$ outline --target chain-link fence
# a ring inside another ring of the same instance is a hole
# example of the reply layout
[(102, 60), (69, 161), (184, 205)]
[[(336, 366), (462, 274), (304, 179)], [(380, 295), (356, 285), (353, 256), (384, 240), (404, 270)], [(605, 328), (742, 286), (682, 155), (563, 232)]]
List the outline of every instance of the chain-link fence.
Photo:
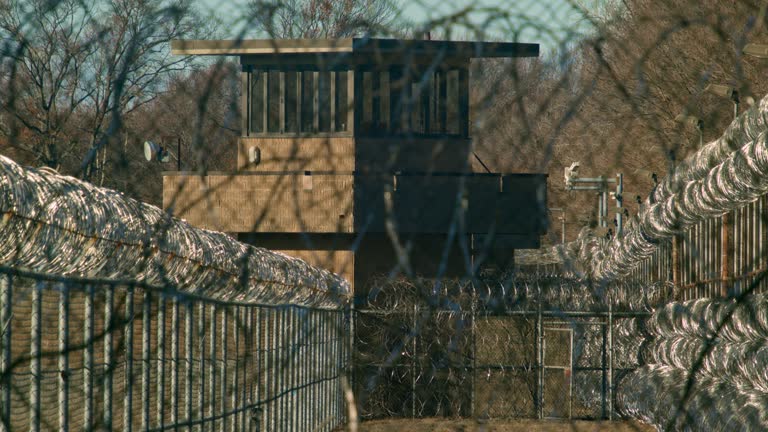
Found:
[[(484, 298), (469, 293), (474, 291), (472, 284), (467, 284), (447, 298), (427, 297), (414, 301), (404, 292), (386, 294), (355, 311), (354, 366), (358, 401), (363, 419), (394, 417), (552, 418), (581, 419), (605, 419), (614, 417), (613, 399), (616, 380), (638, 366), (637, 359), (627, 360), (625, 353), (633, 351), (626, 346), (614, 346), (614, 333), (622, 327), (622, 321), (648, 314), (636, 311), (615, 311), (607, 305), (603, 311), (570, 311), (538, 305), (534, 298), (524, 299), (515, 307), (499, 307), (500, 298)], [(622, 359), (616, 365), (612, 359), (617, 355)]]
[(344, 310), (290, 305), (274, 306), (219, 300), (135, 282), (64, 278), (24, 272), (0, 267), (0, 321), (3, 329), (0, 356), (0, 413), (3, 430), (148, 430), (217, 430), (246, 431), (309, 430), (328, 431), (345, 422), (342, 381), (349, 360), (348, 315)]

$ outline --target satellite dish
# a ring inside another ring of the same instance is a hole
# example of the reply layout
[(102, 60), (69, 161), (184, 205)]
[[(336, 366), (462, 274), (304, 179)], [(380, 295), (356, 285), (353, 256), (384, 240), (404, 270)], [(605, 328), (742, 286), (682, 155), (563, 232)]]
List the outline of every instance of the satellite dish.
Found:
[(161, 147), (157, 144), (151, 141), (144, 141), (144, 154), (146, 161), (150, 161), (160, 155), (160, 158), (162, 158), (162, 154), (163, 152)]

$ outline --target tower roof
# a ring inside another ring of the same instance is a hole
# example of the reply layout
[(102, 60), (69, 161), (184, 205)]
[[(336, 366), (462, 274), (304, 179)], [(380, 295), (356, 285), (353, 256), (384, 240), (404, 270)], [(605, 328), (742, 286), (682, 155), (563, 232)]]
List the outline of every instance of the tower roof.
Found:
[(272, 39), (250, 40), (175, 40), (171, 42), (172, 53), (176, 55), (202, 55), (271, 56), (286, 54), (323, 54), (334, 53), (365, 57), (377, 55), (392, 55), (458, 58), (489, 58), (534, 57), (539, 56), (539, 45), (531, 43), (425, 40), (360, 38), (343, 38), (341, 39)]

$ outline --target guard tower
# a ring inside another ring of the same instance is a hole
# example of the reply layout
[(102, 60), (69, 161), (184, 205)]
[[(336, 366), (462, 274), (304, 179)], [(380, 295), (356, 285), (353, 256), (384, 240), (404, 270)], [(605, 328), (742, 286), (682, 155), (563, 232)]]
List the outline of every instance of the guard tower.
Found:
[[(546, 228), (546, 174), (478, 173), (472, 172), (470, 130), (468, 70), (471, 58), (538, 57), (538, 44), (352, 38), (328, 40), (173, 41), (172, 54), (239, 56), (242, 67), (242, 133), (237, 146), (238, 158), (236, 171), (211, 173), (203, 178), (192, 173), (166, 172), (163, 179), (163, 204), (195, 226), (230, 232), (242, 241), (296, 256), (345, 276), (354, 286), (358, 295), (365, 295), (365, 281), (375, 273), (387, 274), (407, 266), (415, 273), (425, 275), (466, 275), (479, 264), (502, 266), (510, 264), (515, 248), (537, 248)], [(398, 260), (398, 251), (406, 255), (408, 260)]]

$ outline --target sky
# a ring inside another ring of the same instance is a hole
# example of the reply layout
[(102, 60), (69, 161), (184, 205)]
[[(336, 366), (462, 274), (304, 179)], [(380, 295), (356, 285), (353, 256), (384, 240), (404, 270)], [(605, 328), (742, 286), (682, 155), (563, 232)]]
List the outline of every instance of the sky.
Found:
[[(575, 6), (576, 0), (399, 0), (402, 10), (400, 19), (405, 22), (411, 22), (418, 28), (423, 26), (426, 21), (438, 19), (472, 7), (474, 11), (467, 20), (468, 25), (463, 27), (454, 26), (455, 35), (476, 40), (479, 32), (483, 32), (487, 39), (540, 43), (544, 52), (556, 49), (565, 42), (573, 40), (590, 28), (582, 12)], [(202, 11), (216, 17), (221, 24), (218, 37), (225, 39), (238, 37), (242, 29), (241, 11), (248, 0), (198, 0)], [(582, 0), (581, 3), (591, 3), (597, 0)]]

